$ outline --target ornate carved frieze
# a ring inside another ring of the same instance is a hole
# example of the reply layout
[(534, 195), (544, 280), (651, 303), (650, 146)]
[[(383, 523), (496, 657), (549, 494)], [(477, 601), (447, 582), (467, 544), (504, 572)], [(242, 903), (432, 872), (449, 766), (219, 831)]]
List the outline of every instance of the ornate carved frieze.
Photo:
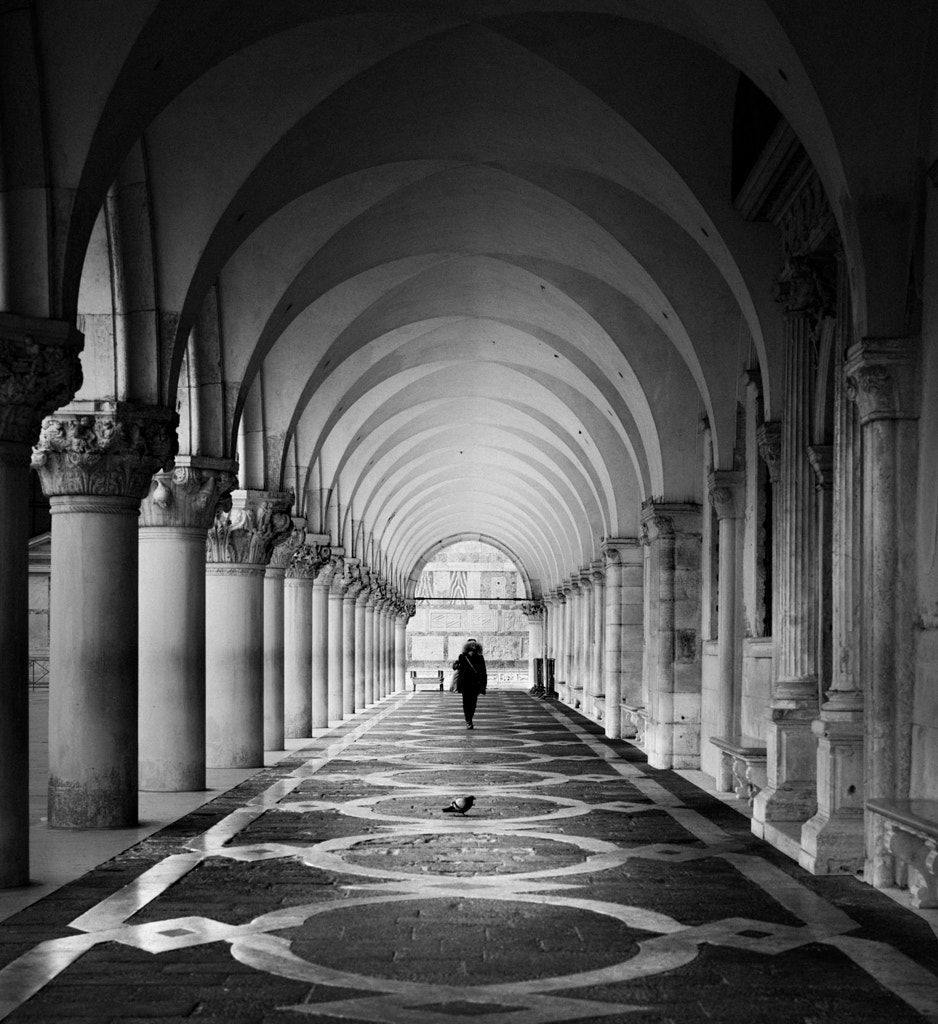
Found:
[(845, 366), (847, 397), (857, 403), (861, 424), (880, 419), (897, 419), (916, 418), (918, 414), (917, 399), (916, 363), (914, 349), (907, 338), (881, 339), (863, 339), (848, 351)]
[(176, 449), (177, 414), (172, 410), (157, 406), (137, 406), (130, 403), (93, 402), (79, 403), (67, 410), (43, 419), (38, 442), (32, 450), (32, 465), (39, 475), (46, 496), (71, 495), (124, 496), (141, 499), (148, 494), (154, 473), (171, 465)]
[(177, 456), (174, 467), (156, 473), (151, 480), (149, 492), (141, 504), (141, 527), (190, 527), (208, 530), (213, 524), (218, 504), (237, 484), (237, 464), (230, 461), (202, 459)]
[(208, 563), (267, 565), (274, 548), (288, 538), (293, 530), (293, 521), (289, 513), (293, 500), (292, 493), (246, 490), (233, 492), (230, 511), (217, 511), (213, 526), (207, 532), (206, 559)]
[(83, 341), (82, 334), (64, 322), (20, 317), (9, 314), (0, 314), (0, 440), (20, 444), (32, 444), (37, 437), (43, 417), (68, 404), (81, 386), (82, 380), (80, 357)]
[(757, 428), (757, 442), (760, 456), (765, 463), (768, 471), (771, 484), (777, 484), (780, 466), (781, 442), (781, 421), (765, 421)]

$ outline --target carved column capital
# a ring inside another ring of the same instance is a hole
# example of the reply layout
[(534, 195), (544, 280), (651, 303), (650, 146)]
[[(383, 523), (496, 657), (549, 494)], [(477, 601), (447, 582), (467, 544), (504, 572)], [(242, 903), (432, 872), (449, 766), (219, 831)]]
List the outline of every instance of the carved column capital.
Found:
[(33, 448), (31, 461), (40, 478), (46, 496), (119, 496), (141, 499), (148, 494), (154, 473), (171, 465), (177, 446), (176, 431), (178, 416), (173, 410), (158, 406), (142, 406), (121, 402), (81, 402), (43, 419), (38, 442)]
[(339, 554), (334, 554), (333, 557), (335, 567), (330, 579), (329, 586), (329, 593), (333, 596), (344, 597), (347, 583), (345, 560), (343, 556)]
[(5, 313), (0, 315), (0, 441), (30, 445), (37, 437), (43, 417), (68, 404), (81, 386), (82, 378), (80, 355), (84, 340), (83, 335), (66, 322), (23, 317)]
[(607, 569), (624, 564), (628, 559), (637, 557), (642, 543), (639, 538), (629, 538), (605, 537), (602, 542), (603, 565)]
[(766, 464), (771, 484), (777, 483), (779, 475), (781, 450), (781, 422), (776, 420), (763, 422), (757, 429), (756, 436), (760, 456)]
[(730, 518), (734, 519), (743, 517), (745, 513), (745, 474), (740, 471), (711, 471), (708, 478), (708, 490), (710, 502), (719, 519)]
[(285, 539), (275, 546), (271, 555), (268, 567), (272, 569), (278, 569), (286, 571), (291, 564), (295, 554), (300, 548), (305, 546), (306, 530), (306, 517), (291, 517), (292, 529)]
[(909, 419), (918, 417), (918, 385), (915, 352), (908, 338), (867, 338), (852, 347), (847, 353), (844, 369), (846, 377), (846, 392), (848, 397), (857, 403), (861, 424), (881, 419)]
[(191, 528), (208, 530), (214, 521), (218, 504), (233, 490), (237, 483), (237, 463), (229, 460), (218, 460), (188, 456), (177, 456), (173, 468), (158, 471), (151, 479), (149, 492), (141, 504), (141, 526)]
[(285, 571), (285, 578), (312, 581), (321, 562), (320, 550), (317, 546), (304, 543), (294, 549)]
[(293, 521), (289, 513), (293, 500), (293, 493), (252, 490), (235, 490), (232, 495), (230, 511), (217, 511), (214, 523), (207, 533), (206, 559), (209, 564), (224, 563), (266, 566), (275, 547), (287, 539), (293, 531)]
[(524, 602), (521, 606), (521, 611), (529, 621), (534, 622), (542, 621), (546, 613), (546, 608), (542, 602)]

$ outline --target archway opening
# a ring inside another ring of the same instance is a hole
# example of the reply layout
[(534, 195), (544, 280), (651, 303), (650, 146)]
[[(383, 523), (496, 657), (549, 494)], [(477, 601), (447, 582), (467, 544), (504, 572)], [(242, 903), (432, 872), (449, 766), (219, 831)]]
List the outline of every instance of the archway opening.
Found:
[(515, 563), (501, 550), (481, 540), (462, 540), (447, 546), (434, 553), (421, 570), (414, 596), (416, 611), (407, 626), (407, 666), (412, 685), (433, 687), (441, 677), (448, 682), (451, 667), (469, 636), (477, 639), (482, 645), (487, 664), (489, 685), (498, 688), (528, 688), (531, 684), (529, 668), (530, 630), (521, 606), (526, 599), (524, 576)]

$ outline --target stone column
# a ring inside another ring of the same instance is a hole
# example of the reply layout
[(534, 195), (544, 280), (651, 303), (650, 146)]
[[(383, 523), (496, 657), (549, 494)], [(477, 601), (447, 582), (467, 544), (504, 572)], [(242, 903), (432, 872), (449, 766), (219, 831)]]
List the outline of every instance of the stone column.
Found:
[(537, 677), (536, 665), (539, 661), (543, 664), (545, 656), (544, 627), (546, 610), (543, 602), (526, 602), (521, 605), (521, 610), (525, 617), (529, 628), (529, 678), (531, 687), (535, 685)]
[(136, 407), (129, 403), (83, 402), (45, 419), (32, 458), (52, 507), (52, 557), (50, 678), (49, 745), (49, 825), (55, 827), (127, 827), (137, 821), (138, 603), (138, 521), (141, 499), (148, 493), (153, 473), (169, 464), (175, 448), (176, 413), (159, 407)]
[(590, 572), (584, 571), (578, 576), (579, 590), (578, 600), (579, 606), (576, 628), (579, 638), (577, 677), (577, 684), (582, 690), (583, 707), (589, 709), (587, 699), (591, 689), (591, 678), (590, 674), (591, 662), (590, 651), (592, 640), (592, 625), (591, 621), (592, 601), (592, 581)]
[(804, 297), (796, 291), (786, 314), (786, 356), (784, 406), (776, 497), (775, 592), (773, 603), (773, 632), (776, 655), (771, 701), (772, 717), (767, 729), (767, 786), (756, 796), (753, 806), (753, 831), (763, 836), (763, 823), (774, 821), (804, 821), (816, 811), (816, 741), (810, 726), (817, 714), (817, 565), (814, 498), (814, 475), (807, 456), (811, 435), (811, 400), (814, 374), (813, 351), (818, 318), (813, 296)]
[[(604, 692), (603, 658), (605, 611), (605, 573), (601, 562), (597, 561), (591, 564), (592, 600), (591, 616), (592, 632), (590, 671), (590, 692), (596, 696), (602, 696)], [(619, 714), (617, 705), (614, 713)]]
[(373, 575), (368, 589), (365, 593), (364, 611), (364, 679), (365, 707), (371, 706), (378, 699), (377, 692), (376, 659), (375, 642), (377, 631), (376, 613), (377, 597)]
[(356, 614), (357, 600), (362, 588), (359, 558), (346, 558), (345, 562), (346, 572), (346, 584), (343, 602), (343, 696), (342, 709), (343, 719), (350, 718), (362, 705), (356, 702), (356, 663), (359, 656), (356, 644)]
[(576, 648), (575, 627), (577, 607), (578, 586), (571, 579), (564, 582), (563, 592), (565, 600), (564, 605), (563, 678), (569, 690), (574, 685)]
[[(740, 733), (742, 666), (742, 640), (744, 633), (741, 578), (744, 518), (745, 514), (745, 474), (738, 471), (711, 471), (708, 484), (710, 501), (719, 521), (717, 598), (718, 610), (717, 637), (718, 683), (716, 733), (718, 737), (735, 741)], [(717, 790), (727, 792), (733, 791), (732, 771), (716, 779)], [(709, 742), (710, 736), (701, 736), (701, 743)]]
[(232, 494), (230, 511), (219, 511), (207, 536), (206, 555), (206, 751), (208, 767), (263, 767), (264, 741), (263, 675), (264, 665), (264, 574), (274, 548), (289, 537), (293, 527), (289, 512), (293, 498), (291, 493), (239, 489)]
[[(834, 477), (830, 550), (832, 647), (830, 687), (812, 728), (818, 741), (817, 762), (817, 813), (801, 827), (802, 865), (815, 873), (856, 873), (865, 867), (864, 806), (864, 730), (859, 648), (854, 611), (863, 605), (861, 581), (863, 513), (860, 487), (862, 480), (862, 450), (857, 404), (848, 400), (841, 343), (835, 347), (836, 366), (833, 473)], [(837, 318), (840, 325), (850, 321), (844, 298)], [(839, 298), (847, 294), (843, 284), (838, 289)]]
[(303, 738), (312, 736), (312, 601), (313, 581), (326, 553), (316, 546), (305, 543), (294, 552), (285, 573), (284, 590), (284, 738)]
[(312, 616), (311, 633), (312, 663), (312, 730), (329, 728), (329, 595), (332, 577), (337, 568), (329, 553), (317, 568), (313, 583), (311, 607)]
[(206, 628), (205, 615), (205, 538), (214, 520), (218, 503), (236, 484), (236, 463), (177, 455), (174, 468), (156, 474), (141, 505), (139, 536), (139, 716), (138, 741), (139, 789), (146, 791), (192, 791), (205, 789)]
[(653, 628), (651, 639), (648, 717), (646, 742), (649, 764), (657, 768), (699, 768), (700, 676), (700, 656), (698, 638), (700, 615), (700, 507), (692, 504), (645, 501), (642, 512), (643, 537), (649, 548), (649, 588), (645, 598)]
[(344, 650), (343, 636), (344, 632), (344, 599), (346, 587), (344, 560), (340, 552), (335, 554), (336, 562), (336, 570), (332, 576), (328, 600), (328, 715), (330, 723), (342, 721), (343, 716)]
[(367, 612), (370, 595), (369, 591), (370, 581), (368, 570), (360, 566), (358, 590), (355, 601), (354, 626), (355, 663), (354, 670), (354, 705), (356, 710), (361, 710), (368, 706), (367, 691), (367, 677), (369, 672), (368, 635), (369, 626)]
[(264, 579), (264, 746), (266, 750), (280, 750), (284, 748), (285, 732), (285, 574), (294, 554), (305, 542), (306, 518), (292, 517), (293, 530), (288, 538), (274, 548)]
[(406, 692), (406, 627), (409, 620), (416, 612), (416, 605), (406, 604), (402, 599), (398, 609), (398, 613), (395, 623), (395, 676), (396, 692)]
[[(910, 793), (916, 568), (914, 515), (917, 472), (917, 384), (915, 350), (908, 338), (866, 338), (848, 351), (846, 365), (849, 394), (857, 402), (862, 439), (863, 599), (860, 611), (860, 671), (866, 711), (865, 754), (865, 799), (909, 799)], [(867, 815), (865, 879), (876, 887), (891, 886), (897, 881), (896, 866), (885, 842), (885, 822), (877, 815)]]
[(0, 698), (0, 888), (24, 885), (29, 882), (29, 809), (28, 620), (29, 461), (30, 446), (38, 436), (42, 417), (69, 402), (82, 381), (79, 354), (83, 337), (66, 323), (21, 317), (5, 313), (0, 314), (0, 567)]
[(606, 705), (605, 736), (615, 739), (621, 737), (621, 706), (623, 697), (622, 672), (622, 566), (619, 543), (608, 538), (603, 540), (603, 552), (605, 564), (604, 609), (604, 688)]
[(382, 598), (377, 610), (378, 635), (376, 641), (376, 651), (378, 662), (379, 693), (381, 699), (385, 698), (390, 691), (390, 675), (388, 667), (389, 607), (390, 602), (388, 597), (386, 588), (383, 588)]

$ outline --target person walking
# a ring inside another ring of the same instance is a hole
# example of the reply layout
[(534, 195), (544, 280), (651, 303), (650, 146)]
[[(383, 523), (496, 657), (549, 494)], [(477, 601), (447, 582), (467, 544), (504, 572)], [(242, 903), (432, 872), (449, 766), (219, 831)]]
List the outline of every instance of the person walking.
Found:
[(479, 695), (486, 693), (487, 681), (487, 673), (481, 645), (475, 638), (468, 638), (462, 652), (452, 666), (457, 677), (456, 690), (462, 695), (463, 709), (467, 729), (473, 729), (473, 719)]

